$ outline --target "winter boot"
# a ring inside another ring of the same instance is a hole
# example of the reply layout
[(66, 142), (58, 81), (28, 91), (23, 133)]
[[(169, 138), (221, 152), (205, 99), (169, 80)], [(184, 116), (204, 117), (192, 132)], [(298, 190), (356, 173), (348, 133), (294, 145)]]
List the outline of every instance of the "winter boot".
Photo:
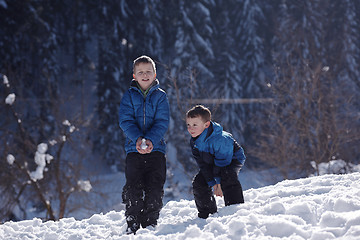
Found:
[(140, 224), (139, 224), (134, 216), (128, 216), (126, 220), (127, 220), (127, 225), (126, 234), (136, 234), (136, 231), (140, 228)]

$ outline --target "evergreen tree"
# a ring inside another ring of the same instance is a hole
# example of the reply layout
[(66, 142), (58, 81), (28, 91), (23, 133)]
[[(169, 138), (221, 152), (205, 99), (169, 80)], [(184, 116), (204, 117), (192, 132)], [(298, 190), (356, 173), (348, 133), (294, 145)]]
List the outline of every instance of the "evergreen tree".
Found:
[[(336, 72), (338, 80), (342, 79), (346, 79), (356, 84), (359, 89), (360, 86), (359, 81), (360, 73), (359, 69), (360, 55), (359, 57), (360, 49), (358, 44), (360, 36), (359, 31), (359, 15), (356, 9), (356, 1), (347, 0), (345, 1), (335, 1), (330, 3), (328, 7), (329, 21), (327, 27), (326, 36), (328, 44), (326, 45), (327, 49), (327, 59), (329, 59), (333, 69), (332, 70)], [(342, 21), (342, 25), (338, 23)]]
[[(244, 98), (260, 98), (262, 90), (261, 87), (265, 85), (265, 67), (264, 60), (265, 58), (263, 37), (261, 34), (261, 24), (264, 20), (263, 11), (260, 4), (256, 1), (223, 1), (219, 0), (215, 9), (213, 19), (216, 19), (216, 28), (217, 36), (213, 45), (216, 46), (216, 57), (217, 63), (214, 68), (218, 74), (218, 79), (222, 80), (213, 86), (217, 89), (213, 98), (223, 97), (227, 99), (235, 99), (233, 103), (227, 104), (222, 107), (221, 115), (221, 119), (225, 126), (237, 137), (240, 142), (244, 142), (244, 132), (246, 127), (254, 118), (251, 114), (255, 112), (253, 108), (255, 104), (244, 105), (235, 101)], [(219, 16), (215, 15), (222, 14)]]
[[(240, 66), (242, 79), (240, 84), (242, 88), (242, 97), (246, 99), (255, 99), (261, 102), (251, 102), (244, 105), (241, 111), (240, 119), (243, 123), (242, 130), (242, 135), (245, 138), (242, 142), (247, 146), (252, 146), (256, 145), (257, 138), (256, 137), (262, 130), (259, 123), (264, 121), (265, 116), (264, 111), (268, 108), (269, 104), (267, 101), (263, 101), (269, 94), (266, 84), (267, 80), (272, 77), (270, 63), (272, 62), (269, 56), (271, 51), (266, 44), (270, 43), (272, 35), (272, 15), (273, 5), (277, 4), (274, 0), (271, 3), (257, 0), (253, 1), (242, 1), (242, 7), (238, 12), (236, 20), (240, 23), (235, 32), (240, 56), (243, 64)], [(258, 164), (258, 160), (249, 161), (249, 167)], [(265, 13), (269, 14), (266, 17)]]
[(234, 134), (237, 139), (242, 142), (243, 138), (239, 139), (243, 130), (243, 120), (244, 110), (243, 106), (235, 101), (242, 97), (243, 93), (241, 82), (243, 79), (243, 75), (241, 71), (241, 66), (243, 66), (244, 62), (240, 54), (240, 50), (236, 42), (235, 33), (236, 27), (240, 23), (235, 20), (236, 15), (241, 7), (237, 1), (229, 1), (217, 0), (211, 10), (211, 16), (214, 27), (214, 33), (211, 41), (212, 43), (215, 58), (212, 69), (214, 77), (208, 84), (211, 94), (211, 99), (224, 99), (210, 105), (213, 115), (213, 119), (220, 122), (224, 128), (226, 130)]
[[(359, 125), (352, 113), (358, 111), (360, 104), (356, 99), (360, 98), (359, 90), (360, 84), (359, 85), (360, 73), (359, 69), (360, 59), (360, 48), (358, 43), (360, 39), (359, 29), (360, 15), (358, 10), (360, 6), (357, 1), (345, 0), (347, 1), (337, 1), (331, 2), (328, 6), (328, 20), (326, 35), (326, 43), (327, 55), (329, 70), (334, 76), (333, 83), (337, 90), (334, 95), (343, 96), (337, 99), (338, 104), (342, 106), (338, 109), (340, 113), (339, 120), (343, 128), (350, 129), (359, 129)], [(355, 131), (349, 132), (344, 130), (344, 136), (347, 140), (339, 154), (344, 160), (351, 161), (357, 151), (353, 147), (359, 140), (358, 136), (359, 132)]]
[(36, 117), (33, 110), (28, 112), (30, 118), (36, 119), (46, 124), (46, 128), (38, 129), (38, 139), (46, 139), (54, 132), (54, 116), (51, 110), (53, 107), (53, 101), (57, 99), (58, 95), (57, 77), (59, 73), (59, 68), (56, 64), (57, 43), (58, 37), (54, 27), (55, 22), (52, 16), (55, 11), (51, 4), (42, 4), (37, 1), (31, 1), (27, 2), (19, 1), (12, 1), (8, 3), (6, 8), (0, 7), (4, 21), (1, 28), (1, 33), (3, 37), (1, 40), (1, 53), (3, 60), (0, 64), (1, 71), (6, 72), (8, 76), (15, 80), (16, 92), (18, 93), (23, 92), (19, 95), (30, 97), (32, 102), (29, 107), (35, 102), (39, 107), (39, 115)]
[(194, 166), (188, 164), (189, 160), (188, 138), (185, 121), (185, 114), (191, 105), (197, 104), (202, 102), (195, 102), (190, 99), (207, 98), (211, 96), (208, 86), (213, 82), (214, 76), (211, 68), (215, 57), (211, 44), (211, 39), (213, 35), (213, 29), (210, 9), (213, 5), (212, 1), (179, 1), (179, 21), (176, 29), (175, 56), (172, 62), (169, 75), (172, 82), (172, 87), (167, 89), (170, 102), (173, 107), (171, 112), (170, 131), (170, 140), (173, 145), (177, 146), (178, 160), (183, 163), (185, 169), (190, 169)]
[(97, 96), (98, 94), (97, 111), (97, 131), (94, 135), (96, 139), (95, 144), (95, 148), (109, 165), (114, 165), (117, 161), (122, 169), (124, 165), (125, 153), (123, 149), (124, 141), (121, 131), (118, 125), (118, 108), (120, 101), (121, 94), (129, 85), (129, 78), (126, 77), (129, 70), (127, 59), (127, 49), (129, 45), (125, 34), (127, 21), (126, 18), (130, 11), (126, 1), (115, 2), (111, 1), (101, 1), (97, 9), (97, 22), (95, 27), (97, 32), (98, 56)]

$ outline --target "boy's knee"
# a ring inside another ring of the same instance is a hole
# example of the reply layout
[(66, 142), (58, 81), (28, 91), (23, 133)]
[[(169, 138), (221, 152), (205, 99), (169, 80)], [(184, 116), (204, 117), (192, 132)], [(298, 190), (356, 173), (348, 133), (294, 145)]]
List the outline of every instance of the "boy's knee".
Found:
[(206, 186), (208, 186), (206, 181), (203, 176), (199, 173), (200, 174), (197, 174), (194, 178), (192, 182), (193, 187)]

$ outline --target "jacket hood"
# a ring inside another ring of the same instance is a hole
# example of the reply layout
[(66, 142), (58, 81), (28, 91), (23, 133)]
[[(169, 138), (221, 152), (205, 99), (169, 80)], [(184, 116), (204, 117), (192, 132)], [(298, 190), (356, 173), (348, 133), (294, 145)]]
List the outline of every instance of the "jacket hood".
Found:
[(222, 134), (223, 128), (220, 124), (211, 121), (210, 123), (211, 123), (208, 129), (212, 128), (212, 131), (208, 131), (208, 133), (206, 137), (206, 138), (210, 138), (216, 135)]

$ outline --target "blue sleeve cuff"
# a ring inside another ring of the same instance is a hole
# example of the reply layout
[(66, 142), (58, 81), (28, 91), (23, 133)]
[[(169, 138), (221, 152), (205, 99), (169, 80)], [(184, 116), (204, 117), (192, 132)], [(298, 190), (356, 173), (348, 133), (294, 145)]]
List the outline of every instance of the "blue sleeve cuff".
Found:
[(221, 180), (221, 178), (219, 177), (215, 177), (215, 180), (216, 184), (220, 184)]
[(214, 180), (210, 180), (212, 181), (207, 182), (210, 187), (214, 186), (216, 183), (216, 181)]
[(221, 178), (219, 177), (215, 177), (214, 179), (208, 182), (207, 182), (210, 187), (211, 185), (211, 187), (217, 184), (220, 184), (221, 180)]

